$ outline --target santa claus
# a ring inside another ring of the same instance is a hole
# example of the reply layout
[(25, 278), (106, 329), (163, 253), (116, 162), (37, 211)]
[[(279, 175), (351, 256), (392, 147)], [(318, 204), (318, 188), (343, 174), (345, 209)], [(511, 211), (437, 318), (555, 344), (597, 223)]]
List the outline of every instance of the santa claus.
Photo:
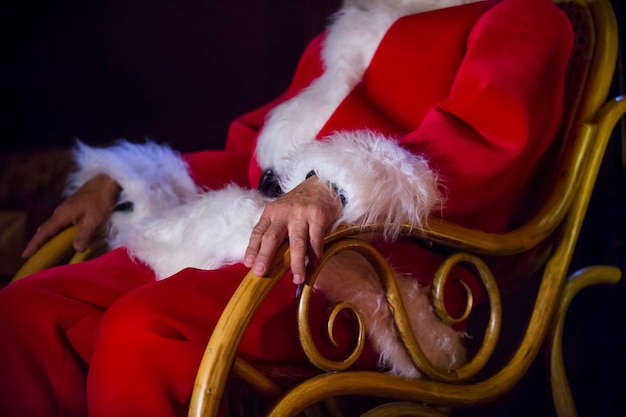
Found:
[[(304, 281), (308, 264), (321, 256), (323, 233), (340, 224), (385, 224), (384, 233), (372, 241), (393, 266), (416, 336), (428, 358), (441, 368), (454, 369), (465, 363), (462, 330), (439, 323), (431, 310), (427, 288), (440, 257), (400, 236), (400, 224), (424, 228), (431, 213), (467, 226), (493, 232), (506, 230), (536, 164), (555, 135), (560, 122), (564, 75), (573, 37), (566, 17), (548, 0), (347, 0), (323, 34), (314, 39), (305, 51), (289, 88), (273, 102), (232, 122), (224, 150), (181, 155), (163, 144), (119, 142), (109, 148), (95, 148), (79, 143), (74, 153), (78, 169), (70, 176), (67, 199), (37, 233), (26, 250), (27, 256), (57, 230), (73, 222), (80, 227), (75, 244), (79, 250), (89, 242), (100, 224), (108, 223), (111, 252), (91, 262), (51, 269), (19, 281), (0, 292), (0, 309), (17, 320), (1, 325), (0, 359), (8, 370), (1, 375), (0, 405), (12, 415), (21, 415), (32, 406), (14, 400), (27, 391), (45, 411), (37, 415), (83, 415), (86, 406), (94, 416), (175, 415), (186, 402), (205, 343), (230, 295), (249, 268), (264, 276), (278, 246), (288, 238), (291, 251), (291, 278), (279, 283), (252, 322), (239, 350), (248, 360), (297, 362), (305, 359), (297, 342), (293, 301), (297, 286)], [(372, 271), (359, 255), (347, 253), (337, 256), (316, 280), (318, 301), (312, 315), (322, 317), (327, 302), (350, 301), (364, 314), (371, 351), (358, 366), (379, 366), (399, 375), (420, 376), (398, 341), (380, 284)], [(463, 292), (450, 283), (446, 300), (452, 313), (462, 308)], [(478, 297), (479, 287), (468, 272), (460, 275)], [(26, 297), (37, 303), (36, 313), (21, 307)]]

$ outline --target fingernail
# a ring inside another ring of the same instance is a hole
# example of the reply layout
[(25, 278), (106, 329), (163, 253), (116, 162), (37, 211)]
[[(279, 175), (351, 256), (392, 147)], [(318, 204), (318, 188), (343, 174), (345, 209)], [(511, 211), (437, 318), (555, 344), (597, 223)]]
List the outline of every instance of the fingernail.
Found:
[(253, 272), (257, 275), (262, 275), (264, 272), (265, 266), (263, 263), (259, 262), (258, 262), (254, 265)]
[(247, 267), (252, 267), (252, 266), (254, 262), (254, 256), (250, 255), (249, 255), (245, 257), (244, 261), (244, 265)]
[(304, 280), (302, 275), (298, 274), (294, 274), (292, 278), (294, 284), (298, 285), (303, 283)]

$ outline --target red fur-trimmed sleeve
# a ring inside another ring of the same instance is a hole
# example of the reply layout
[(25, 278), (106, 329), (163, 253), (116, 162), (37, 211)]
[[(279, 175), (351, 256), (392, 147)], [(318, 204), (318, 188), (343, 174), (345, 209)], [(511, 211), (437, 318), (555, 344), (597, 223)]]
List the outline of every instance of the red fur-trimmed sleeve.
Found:
[(418, 129), (402, 138), (402, 145), (416, 154), (426, 155), (431, 166), (437, 171), (447, 202), (443, 215), (474, 227), (496, 230), (506, 227), (514, 207), (539, 158), (555, 135), (561, 120), (564, 75), (572, 44), (572, 32), (568, 20), (551, 2), (543, 0), (510, 0), (494, 7), (477, 22), (468, 39), (466, 53), (448, 97), (430, 109)]

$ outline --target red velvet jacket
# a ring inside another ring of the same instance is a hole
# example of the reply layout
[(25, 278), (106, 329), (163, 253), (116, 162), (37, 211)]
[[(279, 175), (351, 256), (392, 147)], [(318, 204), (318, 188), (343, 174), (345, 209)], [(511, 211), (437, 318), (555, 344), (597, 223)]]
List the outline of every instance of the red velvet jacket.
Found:
[[(565, 69), (572, 42), (572, 33), (567, 19), (548, 0), (511, 0), (503, 2), (486, 1), (403, 17), (394, 24), (383, 39), (363, 79), (335, 111), (317, 137), (323, 138), (335, 131), (367, 128), (399, 137), (401, 145), (412, 152), (425, 155), (440, 177), (447, 201), (441, 216), (465, 225), (489, 231), (500, 231), (505, 229), (539, 158), (553, 139), (560, 123)], [(289, 89), (268, 105), (240, 117), (231, 124), (225, 150), (252, 153), (257, 136), (269, 111), (277, 105), (294, 96), (322, 73), (323, 65), (320, 55), (325, 35), (321, 35), (312, 41), (304, 53)], [(263, 171), (251, 157), (247, 184), (255, 188)], [(189, 156), (193, 170), (202, 170), (201, 159)]]
[[(446, 201), (443, 211), (433, 213), (466, 226), (493, 232), (506, 230), (538, 161), (556, 134), (561, 118), (565, 70), (573, 40), (571, 28), (566, 17), (549, 0), (509, 0), (505, 1), (486, 1), (406, 16), (395, 22), (383, 38), (363, 78), (337, 108), (318, 135), (320, 140), (337, 131), (367, 128), (397, 137), (401, 146), (417, 154), (425, 155), (430, 165), (437, 173)], [(321, 55), (325, 39), (323, 34), (312, 41), (304, 53), (291, 84), (285, 93), (269, 104), (237, 119), (231, 125), (226, 146), (227, 151), (252, 156), (258, 134), (271, 110), (277, 105), (297, 95), (324, 71)], [(393, 245), (379, 245), (399, 269), (410, 273), (426, 284), (439, 261), (433, 258), (416, 265), (414, 258), (422, 249), (401, 241)], [(238, 182), (253, 187), (258, 184), (263, 168), (253, 156), (249, 163), (248, 176), (238, 175)], [(198, 178), (202, 177), (202, 156), (190, 154), (187, 158)]]
[[(208, 151), (184, 156), (184, 162), (169, 150), (150, 144), (136, 148), (125, 143), (111, 150), (95, 151), (84, 147), (78, 151), (81, 170), (74, 176), (73, 187), (102, 170), (117, 180), (123, 188), (122, 197), (134, 203), (133, 213), (116, 213), (112, 221), (119, 244), (150, 265), (161, 279), (188, 266), (206, 270), (241, 261), (252, 228), (267, 201), (255, 190), (265, 169), (273, 169), (286, 192), (304, 180), (307, 172), (315, 170), (319, 178), (334, 182), (347, 199), (340, 221), (362, 224), (382, 220), (389, 231), (388, 237), (395, 237), (399, 220), (418, 227), (429, 212), (470, 227), (492, 232), (506, 230), (538, 161), (554, 137), (560, 124), (565, 72), (573, 40), (569, 21), (550, 0), (487, 0), (437, 10), (436, 5), (472, 1), (455, 0), (359, 1), (359, 7), (347, 1), (340, 16), (326, 33), (314, 39), (304, 53), (288, 90), (274, 101), (232, 122), (224, 151)], [(408, 240), (374, 242), (401, 277), (403, 295), (412, 292), (415, 281), (428, 286), (441, 258)], [(366, 277), (357, 277), (351, 282), (343, 278), (315, 284), (333, 302), (362, 291)], [(394, 337), (392, 325), (369, 331), (385, 360), (393, 363), (402, 351), (383, 347)], [(463, 309), (463, 290), (449, 284), (445, 302), (453, 316)], [(427, 307), (412, 302), (410, 316), (418, 323)], [(461, 270), (477, 299), (480, 286)], [(396, 362), (393, 369), (412, 376), (407, 367)], [(375, 308), (368, 313), (373, 324), (382, 309)], [(381, 295), (373, 290), (365, 304)], [(198, 191), (198, 184), (215, 192)], [(223, 187), (233, 181), (241, 187)]]

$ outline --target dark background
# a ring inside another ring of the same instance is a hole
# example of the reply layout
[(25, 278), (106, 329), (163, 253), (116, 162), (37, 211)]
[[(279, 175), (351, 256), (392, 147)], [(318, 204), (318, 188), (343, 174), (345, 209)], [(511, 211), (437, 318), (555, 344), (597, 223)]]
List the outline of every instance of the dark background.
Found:
[(312, 36), (322, 29), (331, 10), (336, 8), (339, 0), (295, 1), (290, 0), (124, 1), (63, 1), (13, 3), (0, 13), (3, 36), (1, 91), (2, 100), (0, 132), (2, 151), (36, 146), (69, 145), (78, 137), (89, 143), (107, 143), (115, 138), (142, 139), (146, 137), (169, 142), (181, 150), (189, 150), (222, 146), (229, 119), (268, 101), (286, 87), (300, 52)]
[[(303, 47), (326, 23), (326, 16), (338, 6), (340, 0), (306, 0), (80, 1), (16, 2), (1, 7), (0, 104), (0, 156), (67, 148), (78, 138), (92, 144), (106, 144), (119, 137), (135, 140), (148, 138), (168, 143), (183, 151), (221, 147), (230, 119), (268, 101), (285, 88)], [(599, 287), (586, 290), (576, 299), (568, 316), (564, 344), (570, 379), (580, 416), (625, 416), (626, 356), (626, 285), (623, 281), (616, 287)], [(622, 126), (609, 147), (572, 268), (599, 263), (625, 266), (625, 171)], [(484, 410), (483, 415), (506, 416), (552, 416), (541, 357), (521, 385), (494, 409)], [(611, 95), (623, 92), (624, 71), (620, 65)], [(615, 0), (614, 5), (621, 26), (626, 23), (623, 0)], [(38, 215), (45, 215), (51, 207), (43, 205)], [(44, 203), (19, 201), (32, 207)], [(17, 206), (14, 200), (1, 204)]]

